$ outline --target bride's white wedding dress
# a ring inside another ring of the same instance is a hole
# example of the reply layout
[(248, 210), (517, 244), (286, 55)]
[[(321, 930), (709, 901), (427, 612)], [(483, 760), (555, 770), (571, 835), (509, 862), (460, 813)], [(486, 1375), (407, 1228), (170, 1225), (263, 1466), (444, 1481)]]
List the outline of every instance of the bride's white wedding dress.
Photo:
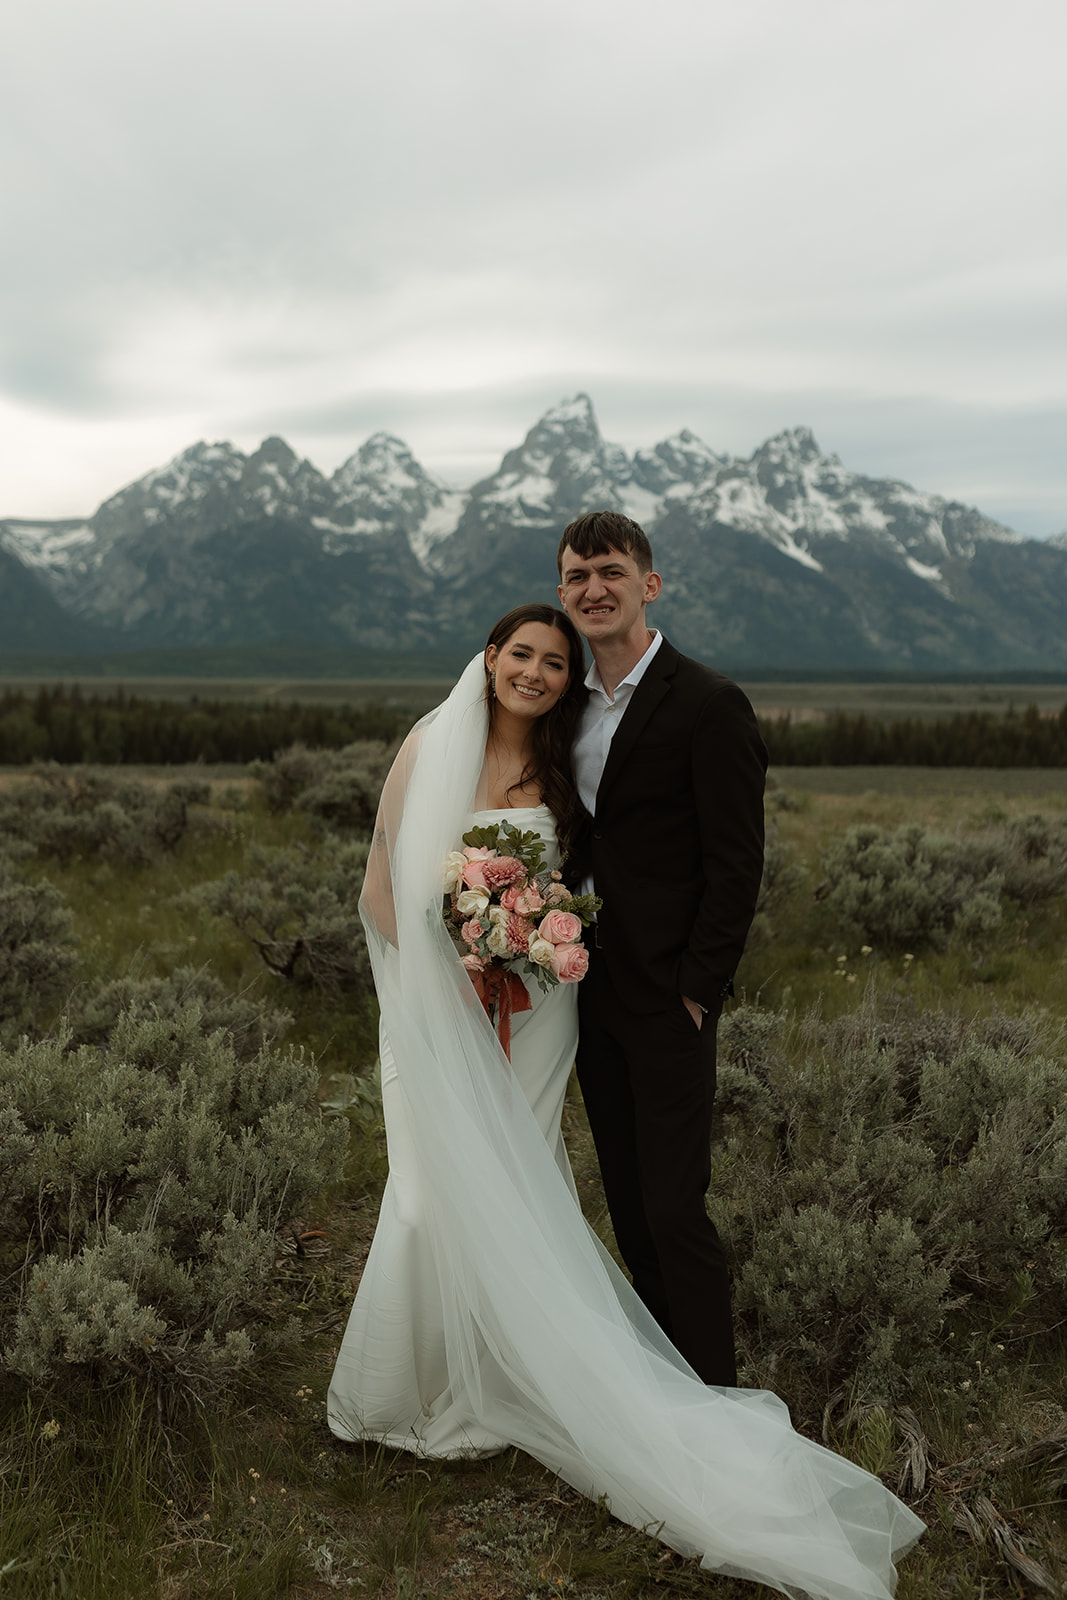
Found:
[(510, 1066), (451, 942), (440, 915), (443, 862), (471, 822), (487, 734), (481, 657), (476, 657), (445, 704), (422, 721), (397, 760), (384, 791), (362, 904), (383, 1018), (383, 1083), (392, 1178), (329, 1393), (329, 1426), (342, 1439), (370, 1438), (435, 1456), (518, 1445), (593, 1499), (606, 1495), (613, 1513), (715, 1570), (829, 1600), (888, 1600), (895, 1586), (894, 1559), (920, 1535), (923, 1525), (876, 1477), (793, 1432), (784, 1404), (769, 1392), (706, 1388), (670, 1344), (584, 1222), (559, 1142), (559, 1115), (574, 1041), (574, 986), (558, 987), (515, 1018)]
[[(489, 1432), (478, 1420), (466, 1390), (450, 1388), (441, 1285), (429, 1234), (434, 1201), (420, 1175), (417, 1147), (410, 1130), (394, 1052), (383, 1023), (380, 1036), (383, 1100), (389, 1152), (389, 1174), (374, 1238), (339, 1353), (329, 1392), (329, 1426), (342, 1437), (380, 1440), (391, 1446), (437, 1456), (498, 1451), (512, 1442)], [(545, 994), (535, 982), (527, 985), (533, 1008), (512, 1015), (511, 1072), (573, 1193), (573, 1183), (560, 1129), (564, 1097), (577, 1043), (577, 986), (563, 984)], [(537, 832), (546, 842), (545, 865), (555, 866), (559, 858), (555, 821), (547, 806), (476, 811), (467, 826), (485, 825), (506, 820), (525, 831)]]

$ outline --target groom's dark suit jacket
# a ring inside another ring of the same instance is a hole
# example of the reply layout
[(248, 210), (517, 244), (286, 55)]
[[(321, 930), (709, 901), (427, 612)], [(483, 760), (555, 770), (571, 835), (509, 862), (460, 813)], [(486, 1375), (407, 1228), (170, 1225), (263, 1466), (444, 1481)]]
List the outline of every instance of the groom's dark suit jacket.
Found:
[(739, 962), (756, 904), (763, 868), (763, 794), (767, 757), (752, 708), (742, 691), (730, 679), (683, 656), (665, 638), (642, 678), (615, 733), (597, 795), (596, 812), (578, 838), (571, 866), (582, 874), (591, 871), (602, 902), (597, 938), (614, 988), (632, 1010), (645, 1013), (670, 1009), (684, 993), (716, 1015)]

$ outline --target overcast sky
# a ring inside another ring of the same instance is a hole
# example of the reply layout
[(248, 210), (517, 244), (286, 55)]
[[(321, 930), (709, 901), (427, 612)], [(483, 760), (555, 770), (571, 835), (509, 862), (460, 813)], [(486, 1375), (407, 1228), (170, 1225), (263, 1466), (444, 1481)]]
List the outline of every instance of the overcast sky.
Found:
[(247, 450), (274, 432), (329, 471), (378, 428), (401, 435), (430, 470), (464, 484), (488, 472), (546, 408), (579, 389), (591, 393), (605, 436), (633, 450), (687, 425), (714, 447), (745, 455), (778, 429), (803, 423), (848, 466), (962, 499), (1029, 535), (1067, 529), (1067, 6), (1049, 0), (443, 0), (8, 0), (0, 29), (0, 516), (86, 515), (111, 492), (200, 438), (227, 438)]

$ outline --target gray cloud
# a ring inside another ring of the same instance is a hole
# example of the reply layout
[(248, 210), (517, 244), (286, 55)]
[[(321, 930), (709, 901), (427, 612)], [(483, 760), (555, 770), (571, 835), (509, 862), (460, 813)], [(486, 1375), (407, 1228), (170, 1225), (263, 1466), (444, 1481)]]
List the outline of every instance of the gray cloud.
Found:
[(0, 434), (14, 446), (0, 482), (2, 513), (76, 513), (202, 433), (247, 442), (280, 431), (330, 466), (377, 426), (404, 434), (430, 466), (466, 478), (488, 469), (543, 406), (580, 387), (593, 393), (608, 431), (635, 445), (687, 424), (713, 442), (745, 453), (776, 427), (804, 421), (847, 461), (971, 499), (1030, 533), (1067, 524), (1062, 441), (1067, 240), (1061, 71), (1067, 19), (1059, 0), (900, 0), (891, 7), (787, 0), (668, 0), (655, 10), (597, 0), (544, 0), (535, 13), (489, 0), (312, 0), (298, 8), (277, 0), (39, 0), (8, 18), (0, 77), (0, 174), (5, 232), (0, 291), (14, 309), (0, 342)]

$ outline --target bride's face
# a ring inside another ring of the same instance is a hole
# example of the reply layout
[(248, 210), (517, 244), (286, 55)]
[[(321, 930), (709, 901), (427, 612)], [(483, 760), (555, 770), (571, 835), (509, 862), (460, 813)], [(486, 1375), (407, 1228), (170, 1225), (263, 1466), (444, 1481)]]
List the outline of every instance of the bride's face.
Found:
[(542, 717), (554, 707), (569, 684), (570, 675), (569, 645), (561, 630), (542, 623), (533, 622), (521, 625), (502, 646), (487, 646), (485, 659), (488, 670), (494, 676), (497, 701), (502, 709), (524, 717)]

